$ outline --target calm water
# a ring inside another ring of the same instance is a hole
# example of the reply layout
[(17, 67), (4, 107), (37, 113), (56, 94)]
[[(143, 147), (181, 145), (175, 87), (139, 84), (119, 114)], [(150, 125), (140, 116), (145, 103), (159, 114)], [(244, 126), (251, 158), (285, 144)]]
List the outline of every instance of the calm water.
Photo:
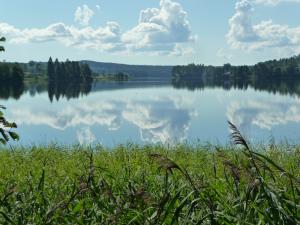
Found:
[(10, 120), (15, 121), (19, 125), (18, 132), (21, 136), (20, 144), (24, 145), (31, 144), (44, 144), (55, 142), (66, 144), (87, 144), (100, 143), (106, 146), (113, 146), (117, 144), (129, 142), (139, 143), (178, 142), (184, 141), (197, 142), (229, 143), (229, 132), (226, 121), (230, 120), (236, 124), (248, 138), (256, 142), (262, 141), (267, 142), (272, 137), (279, 141), (288, 140), (292, 142), (300, 142), (300, 98), (265, 92), (259, 92), (252, 89), (244, 90), (228, 90), (208, 88), (203, 90), (191, 91), (183, 89), (175, 89), (167, 83), (154, 83), (99, 83), (93, 86), (88, 94), (80, 94), (78, 98), (69, 98), (62, 96), (52, 97), (52, 103), (46, 90), (36, 94), (33, 90), (24, 92), (18, 100), (11, 98), (7, 100), (1, 100), (1, 104), (8, 108), (5, 113)]

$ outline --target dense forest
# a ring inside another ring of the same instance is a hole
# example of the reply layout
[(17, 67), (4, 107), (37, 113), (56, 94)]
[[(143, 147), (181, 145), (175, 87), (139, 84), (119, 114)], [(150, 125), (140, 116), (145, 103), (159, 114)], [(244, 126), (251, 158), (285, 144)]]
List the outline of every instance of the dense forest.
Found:
[(264, 90), (272, 92), (279, 92), (283, 94), (300, 94), (300, 56), (296, 56), (290, 58), (277, 60), (273, 60), (259, 63), (252, 66), (243, 65), (241, 66), (234, 66), (227, 64), (218, 67), (192, 64), (185, 66), (174, 66), (172, 73), (172, 85), (177, 88), (200, 89), (206, 87), (222, 87), (226, 89), (234, 88), (245, 89), (249, 87), (260, 90)]

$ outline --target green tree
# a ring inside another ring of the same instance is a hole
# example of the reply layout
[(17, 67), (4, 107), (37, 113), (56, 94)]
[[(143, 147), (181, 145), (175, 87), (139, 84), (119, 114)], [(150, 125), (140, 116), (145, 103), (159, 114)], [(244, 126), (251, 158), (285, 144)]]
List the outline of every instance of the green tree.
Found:
[(41, 74), (43, 70), (42, 68), (42, 64), (39, 62), (37, 63), (36, 64), (35, 69), (37, 73)]
[(54, 63), (54, 67), (55, 73), (54, 79), (57, 80), (61, 79), (61, 66), (57, 58), (56, 59)]
[(49, 80), (54, 80), (55, 74), (55, 70), (53, 61), (51, 57), (50, 56), (48, 63), (47, 69), (47, 73)]
[(83, 65), (82, 63), (81, 70), (81, 77), (88, 81), (89, 80), (93, 79), (92, 78), (92, 72), (88, 64), (84, 63)]
[(24, 73), (21, 67), (16, 63), (12, 66), (11, 73), (11, 82), (16, 83), (14, 84), (18, 84), (23, 83), (24, 77)]

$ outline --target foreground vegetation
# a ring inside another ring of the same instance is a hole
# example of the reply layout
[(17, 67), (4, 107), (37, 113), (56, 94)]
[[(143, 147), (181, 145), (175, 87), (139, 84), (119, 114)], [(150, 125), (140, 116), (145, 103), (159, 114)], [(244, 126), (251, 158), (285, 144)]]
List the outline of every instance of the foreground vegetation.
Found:
[(45, 147), (15, 148), (9, 149), (1, 148), (0, 157), (0, 224), (300, 224), (300, 198), (299, 194), (300, 162), (300, 146), (291, 147), (287, 146), (270, 146), (266, 148), (258, 148), (255, 152), (245, 148), (178, 145), (173, 147), (153, 146), (121, 145), (113, 149), (108, 149), (98, 146), (92, 148), (80, 146), (67, 147), (53, 145)]

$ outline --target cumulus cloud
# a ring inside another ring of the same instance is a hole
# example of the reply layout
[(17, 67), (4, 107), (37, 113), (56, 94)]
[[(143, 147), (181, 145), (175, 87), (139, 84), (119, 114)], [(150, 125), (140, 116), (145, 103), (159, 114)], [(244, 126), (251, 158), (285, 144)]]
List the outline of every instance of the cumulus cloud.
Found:
[(33, 43), (55, 41), (59, 42), (67, 46), (74, 46), (80, 48), (87, 49), (91, 48), (103, 51), (116, 51), (116, 49), (122, 50), (121, 38), (121, 34), (119, 24), (115, 22), (107, 22), (106, 26), (94, 29), (90, 27), (80, 28), (73, 26), (69, 26), (63, 23), (59, 23), (53, 24), (45, 28), (37, 29), (38, 28), (28, 29), (18, 29), (13, 26), (6, 23), (0, 23), (0, 33), (5, 36), (8, 36), (11, 43), (21, 44), (28, 43)]
[(86, 26), (88, 25), (90, 20), (93, 16), (94, 14), (93, 10), (90, 9), (87, 5), (83, 5), (78, 7), (77, 8), (74, 15), (74, 21), (77, 22), (82, 25)]
[(300, 26), (292, 28), (286, 25), (274, 24), (272, 20), (261, 21), (261, 22), (255, 25), (252, 24), (252, 14), (254, 9), (250, 0), (241, 0), (236, 3), (236, 10), (235, 14), (231, 17), (229, 21), (229, 25), (230, 29), (227, 35), (227, 39), (229, 44), (232, 48), (241, 49), (250, 51), (254, 50), (258, 50), (266, 48), (277, 48), (289, 50), (296, 54), (300, 53)]
[(138, 25), (133, 28), (125, 33), (122, 38), (125, 43), (127, 43), (128, 48), (134, 51), (151, 51), (172, 52), (176, 48), (176, 44), (181, 43), (185, 43), (193, 41), (196, 38), (191, 35), (191, 29), (190, 24), (187, 18), (187, 14), (179, 3), (168, 0), (160, 0), (160, 8), (149, 8), (141, 11), (139, 20)]
[(277, 5), (281, 3), (300, 3), (300, 0), (255, 0), (253, 1), (257, 4), (261, 4), (273, 6)]
[(108, 52), (139, 53), (143, 53), (147, 52), (153, 54), (160, 54), (178, 56), (192, 53), (194, 51), (189, 47), (184, 46), (195, 40), (195, 38), (191, 33), (191, 29), (190, 24), (187, 18), (187, 14), (179, 3), (174, 2), (171, 0), (160, 0), (160, 8), (150, 8), (141, 11), (138, 24), (126, 32), (122, 32), (117, 22), (109, 22), (104, 26), (95, 28), (88, 26), (90, 20), (95, 13), (85, 5), (78, 7), (75, 13), (75, 20), (86, 27), (81, 28), (71, 25), (67, 25), (63, 23), (56, 23), (44, 28), (34, 28), (20, 29), (7, 23), (0, 23), (0, 34), (7, 36), (10, 43), (19, 44), (55, 41), (69, 47), (75, 47), (83, 49), (94, 49), (99, 51)]
[(230, 29), (227, 35), (228, 41), (230, 45), (236, 48), (241, 46), (244, 43), (254, 43), (258, 41), (259, 40), (259, 36), (255, 33), (251, 20), (252, 13), (253, 9), (252, 4), (247, 0), (237, 1), (235, 8), (236, 12), (229, 20), (229, 25)]

